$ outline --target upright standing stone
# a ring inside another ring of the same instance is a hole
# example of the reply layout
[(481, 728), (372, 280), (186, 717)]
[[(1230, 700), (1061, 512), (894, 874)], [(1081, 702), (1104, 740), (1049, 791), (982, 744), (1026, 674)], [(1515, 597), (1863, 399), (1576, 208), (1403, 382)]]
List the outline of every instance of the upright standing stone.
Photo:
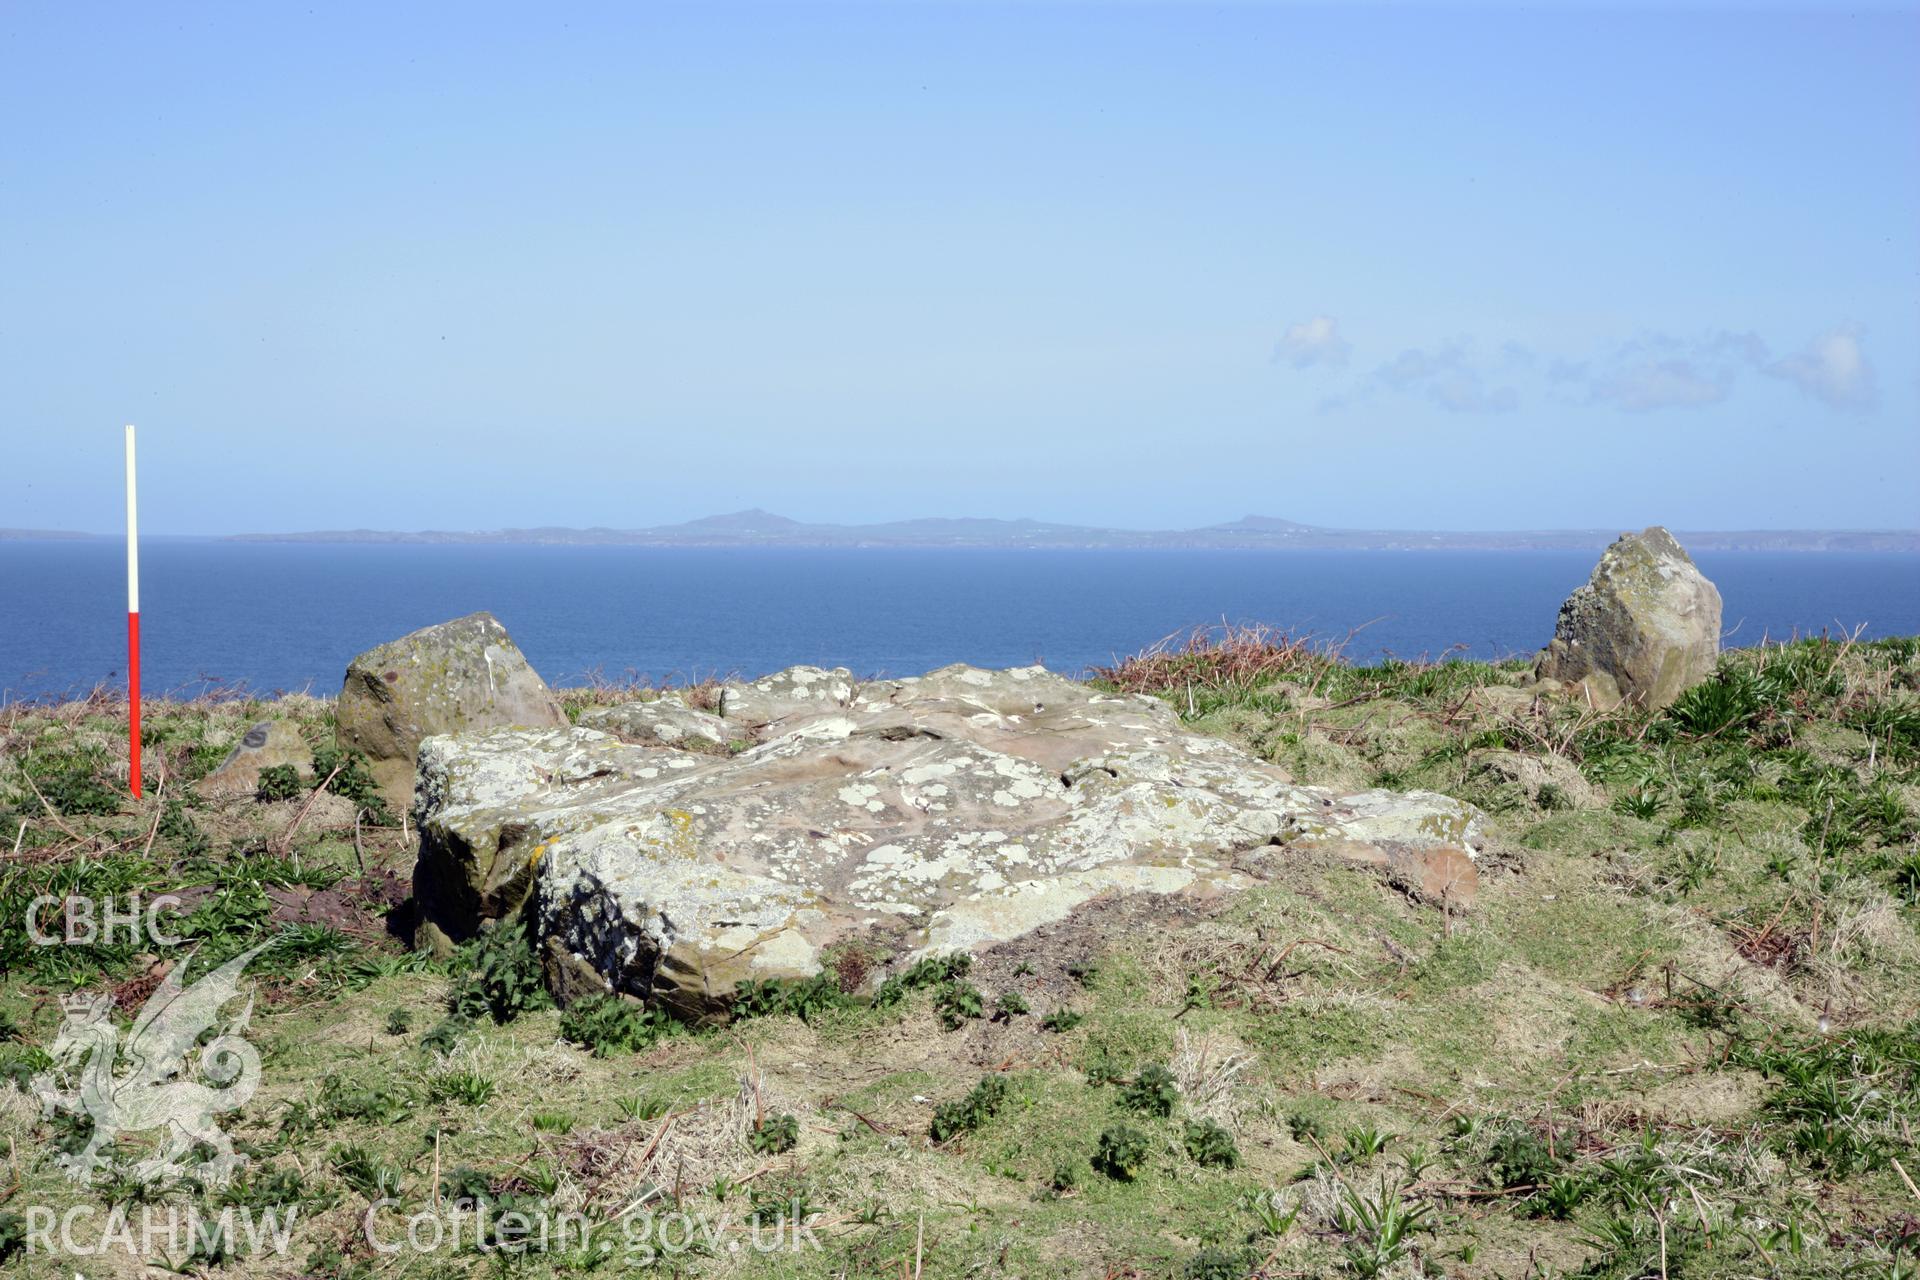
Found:
[(559, 703), (508, 636), (506, 629), (489, 613), (481, 612), (426, 628), (359, 655), (350, 663), (336, 710), (337, 740), (342, 748), (363, 751), (390, 807), (398, 812), (411, 805), (419, 744), (427, 736), (513, 726), (536, 728), (566, 725), (567, 719)]
[(1722, 609), (1720, 594), (1665, 528), (1654, 525), (1637, 534), (1623, 534), (1604, 552), (1588, 583), (1573, 591), (1560, 609), (1554, 638), (1536, 659), (1536, 676), (1585, 686), (1597, 703), (1610, 706), (1628, 699), (1652, 709), (1668, 705), (1685, 689), (1711, 675), (1717, 663)]

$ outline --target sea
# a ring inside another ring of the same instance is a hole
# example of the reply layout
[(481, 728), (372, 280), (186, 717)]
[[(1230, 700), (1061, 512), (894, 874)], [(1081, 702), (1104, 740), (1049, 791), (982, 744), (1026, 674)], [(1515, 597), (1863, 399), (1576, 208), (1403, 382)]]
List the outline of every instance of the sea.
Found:
[[(1506, 657), (1535, 651), (1551, 637), (1559, 602), (1591, 572), (1595, 552), (1139, 551), (684, 549), (563, 546), (289, 544), (153, 538), (142, 543), (142, 688), (148, 696), (226, 691), (335, 693), (352, 655), (417, 628), (483, 609), (496, 615), (549, 684), (752, 676), (800, 663), (848, 667), (861, 676), (917, 674), (954, 661), (994, 667), (1037, 663), (1073, 676), (1199, 626), (1256, 622), (1311, 636), (1354, 660)], [(116, 541), (0, 541), (0, 702), (67, 697), (125, 679), (124, 554)], [(1731, 552), (1696, 557), (1723, 595), (1726, 644), (1820, 634), (1920, 634), (1920, 556), (1906, 554)]]

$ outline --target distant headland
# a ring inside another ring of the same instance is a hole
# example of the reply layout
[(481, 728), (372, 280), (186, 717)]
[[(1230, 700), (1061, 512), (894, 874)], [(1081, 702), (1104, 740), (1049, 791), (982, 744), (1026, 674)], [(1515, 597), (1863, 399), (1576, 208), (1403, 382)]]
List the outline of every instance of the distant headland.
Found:
[[(1616, 528), (1468, 531), (1410, 530), (1323, 527), (1262, 515), (1191, 529), (1149, 530), (1080, 525), (1031, 519), (929, 518), (866, 524), (807, 523), (756, 508), (674, 524), (629, 529), (549, 526), (472, 531), (351, 529), (226, 535), (215, 540), (235, 542), (324, 544), (621, 546), (671, 548), (1159, 550), (1590, 551), (1606, 548), (1623, 530)], [(1675, 531), (1675, 536), (1691, 551), (1767, 551), (1920, 553), (1920, 529), (1830, 530), (1755, 529), (1730, 531)], [(81, 540), (115, 536), (80, 532), (0, 528), (0, 540)]]
[[(1608, 546), (1622, 531), (1614, 528), (1464, 532), (1319, 527), (1268, 516), (1250, 515), (1228, 523), (1183, 530), (1138, 530), (1068, 524), (1029, 519), (927, 518), (872, 524), (807, 523), (755, 508), (681, 523), (636, 529), (543, 527), (474, 531), (400, 531), (350, 530), (234, 535), (234, 541), (327, 543), (615, 545), (647, 547), (1048, 549), (1403, 550), (1594, 550)], [(1675, 535), (1694, 551), (1920, 551), (1920, 530), (1749, 530), (1680, 532)]]

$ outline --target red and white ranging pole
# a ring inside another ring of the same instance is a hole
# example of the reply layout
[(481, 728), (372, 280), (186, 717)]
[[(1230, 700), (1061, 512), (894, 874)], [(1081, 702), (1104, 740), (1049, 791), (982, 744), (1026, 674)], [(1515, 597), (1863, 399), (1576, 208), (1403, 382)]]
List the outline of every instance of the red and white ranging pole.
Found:
[(141, 715), (139, 662), (139, 594), (135, 447), (135, 426), (129, 423), (125, 428), (126, 479), (126, 530), (128, 629), (128, 691), (130, 714), (130, 782), (132, 794), (136, 799), (142, 796)]

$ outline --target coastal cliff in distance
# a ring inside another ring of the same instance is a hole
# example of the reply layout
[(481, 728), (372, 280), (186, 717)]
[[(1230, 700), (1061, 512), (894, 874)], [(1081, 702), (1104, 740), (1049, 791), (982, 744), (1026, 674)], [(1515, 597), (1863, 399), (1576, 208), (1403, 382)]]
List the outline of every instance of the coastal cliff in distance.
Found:
[[(611, 545), (648, 547), (1049, 549), (1394, 550), (1596, 550), (1608, 546), (1622, 531), (1610, 529), (1463, 532), (1326, 528), (1253, 514), (1227, 523), (1186, 530), (1128, 530), (1021, 519), (935, 518), (857, 525), (806, 523), (757, 509), (674, 524), (635, 529), (540, 527), (465, 532), (348, 530), (234, 535), (231, 540), (255, 542), (445, 544)], [(1676, 531), (1676, 537), (1691, 551), (1920, 551), (1920, 530), (1753, 530), (1749, 531)]]

